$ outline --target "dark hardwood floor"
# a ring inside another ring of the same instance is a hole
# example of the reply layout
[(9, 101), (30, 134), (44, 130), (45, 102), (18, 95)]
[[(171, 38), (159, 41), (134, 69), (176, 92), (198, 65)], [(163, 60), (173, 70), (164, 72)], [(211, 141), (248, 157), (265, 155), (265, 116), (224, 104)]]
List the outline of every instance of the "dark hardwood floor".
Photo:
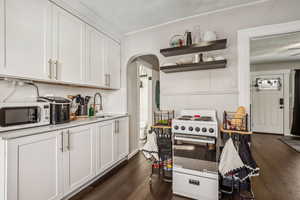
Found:
[[(256, 134), (252, 139), (253, 143), (252, 150), (254, 156), (261, 170), (260, 177), (253, 177), (253, 189), (257, 200), (300, 200), (300, 154), (278, 140), (280, 136)], [(99, 200), (103, 199), (112, 200), (169, 200), (184, 200), (184, 198), (172, 195), (171, 184), (160, 181), (154, 177), (153, 180), (152, 187), (149, 186), (148, 178), (150, 171), (150, 165), (140, 153), (129, 161), (127, 164), (114, 171), (110, 176), (98, 181), (83, 191), (72, 198), (71, 200)]]

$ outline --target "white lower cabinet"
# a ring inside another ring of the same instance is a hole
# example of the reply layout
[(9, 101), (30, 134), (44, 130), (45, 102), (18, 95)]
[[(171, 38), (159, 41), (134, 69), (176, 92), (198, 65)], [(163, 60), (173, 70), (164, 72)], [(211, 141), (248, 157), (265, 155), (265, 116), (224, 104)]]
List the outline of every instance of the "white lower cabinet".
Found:
[(128, 154), (128, 117), (113, 120), (80, 126), (73, 128), (56, 131), (30, 136), (7, 140), (6, 147), (1, 146), (2, 149), (6, 149), (5, 158), (6, 156), (6, 189), (5, 200), (58, 200), (70, 195), (90, 181), (114, 166), (117, 162), (125, 158)]
[(30, 136), (12, 140), (8, 140), (7, 145), (7, 193), (6, 200), (57, 200), (61, 198), (63, 193), (62, 181), (63, 179), (62, 168), (63, 154), (61, 153), (62, 143), (62, 139), (61, 132), (50, 132), (43, 134), (34, 136)]
[(64, 180), (64, 193), (67, 194), (73, 191), (90, 180), (94, 177), (94, 154), (93, 135), (92, 126), (88, 125), (86, 126), (82, 126), (70, 129), (64, 132), (63, 143), (64, 143), (63, 158)]
[(128, 117), (124, 117), (126, 118), (122, 118), (115, 120), (115, 160), (117, 161), (122, 159), (128, 155), (129, 153), (129, 124)]
[(110, 121), (106, 122), (97, 124), (96, 129), (96, 150), (97, 148), (96, 155), (96, 173), (99, 174), (113, 165), (114, 161), (114, 123), (113, 121)]

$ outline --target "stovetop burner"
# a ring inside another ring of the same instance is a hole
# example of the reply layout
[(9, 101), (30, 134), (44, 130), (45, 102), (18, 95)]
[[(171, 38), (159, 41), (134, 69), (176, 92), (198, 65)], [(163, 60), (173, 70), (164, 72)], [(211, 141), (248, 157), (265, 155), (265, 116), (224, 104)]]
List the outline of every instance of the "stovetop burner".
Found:
[(203, 116), (203, 117), (196, 118), (193, 120), (198, 121), (212, 121), (212, 117), (207, 116)]
[(178, 120), (191, 121), (213, 121), (213, 118), (208, 116), (199, 117), (195, 117), (186, 115), (182, 116), (179, 116), (181, 117), (177, 118)]
[(176, 119), (181, 120), (192, 120), (193, 116), (188, 115), (185, 115), (181, 116), (178, 118)]

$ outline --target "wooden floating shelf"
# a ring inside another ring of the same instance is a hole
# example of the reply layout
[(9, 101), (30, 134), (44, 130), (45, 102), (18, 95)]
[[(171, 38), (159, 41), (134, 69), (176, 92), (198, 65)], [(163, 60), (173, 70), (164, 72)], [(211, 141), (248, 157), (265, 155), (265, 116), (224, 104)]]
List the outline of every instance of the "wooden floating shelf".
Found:
[(203, 42), (189, 46), (178, 47), (162, 49), (161, 48), (160, 53), (166, 57), (175, 56), (179, 55), (190, 54), (200, 52), (205, 52), (217, 50), (225, 49), (227, 44), (227, 39), (222, 39), (220, 40), (213, 41), (207, 42)]
[(227, 63), (227, 60), (221, 60), (219, 61), (215, 61), (196, 63), (186, 64), (167, 66), (162, 66), (161, 65), (160, 70), (166, 73), (184, 72), (189, 71), (206, 70), (210, 69), (214, 69), (225, 68)]

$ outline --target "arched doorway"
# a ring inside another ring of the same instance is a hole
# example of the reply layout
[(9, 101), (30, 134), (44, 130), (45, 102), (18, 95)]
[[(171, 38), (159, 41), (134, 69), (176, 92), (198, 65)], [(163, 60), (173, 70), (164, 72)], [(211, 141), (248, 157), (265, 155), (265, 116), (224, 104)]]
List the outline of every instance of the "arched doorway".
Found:
[(156, 85), (159, 80), (159, 61), (157, 56), (152, 54), (145, 54), (143, 55), (138, 55), (131, 58), (127, 64), (127, 103), (128, 113), (130, 117), (130, 125), (129, 123), (130, 135), (129, 145), (130, 147), (130, 155), (133, 155), (138, 152), (140, 148), (146, 140), (147, 133), (147, 129), (152, 123), (153, 116), (152, 118), (153, 111), (158, 110), (155, 101), (155, 89)]

